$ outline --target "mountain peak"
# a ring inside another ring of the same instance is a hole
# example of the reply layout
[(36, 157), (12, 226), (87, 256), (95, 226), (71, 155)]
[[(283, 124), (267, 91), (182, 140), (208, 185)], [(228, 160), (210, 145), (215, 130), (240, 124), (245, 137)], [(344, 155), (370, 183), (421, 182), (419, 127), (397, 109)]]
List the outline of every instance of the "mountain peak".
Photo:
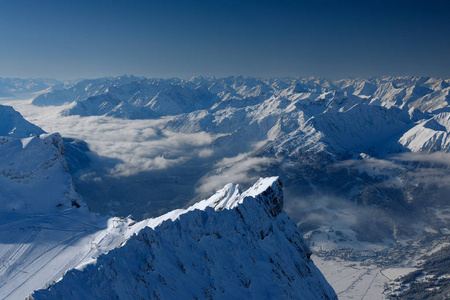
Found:
[(226, 185), (223, 189), (217, 191), (214, 195), (207, 199), (199, 202), (188, 208), (188, 211), (196, 209), (204, 210), (208, 207), (211, 207), (218, 211), (225, 209), (233, 209), (246, 200), (246, 198), (256, 198), (258, 201), (263, 203), (272, 216), (276, 216), (282, 211), (283, 205), (283, 201), (282, 184), (279, 177), (275, 177), (261, 178), (251, 187), (243, 193), (240, 192), (239, 185), (231, 183)]
[(210, 198), (194, 205), (197, 209), (190, 208), (173, 221), (167, 220), (153, 228), (145, 227), (132, 237), (121, 247), (99, 257), (96, 264), (87, 265), (84, 270), (74, 270), (67, 272), (61, 280), (47, 289), (36, 291), (30, 299), (71, 299), (87, 297), (91, 299), (147, 299), (206, 298), (236, 299), (297, 298), (300, 294), (306, 299), (337, 299), (335, 293), (310, 259), (311, 252), (304, 241), (296, 226), (282, 210), (282, 186), (277, 176), (261, 179), (249, 189), (241, 194), (237, 185), (229, 184)]

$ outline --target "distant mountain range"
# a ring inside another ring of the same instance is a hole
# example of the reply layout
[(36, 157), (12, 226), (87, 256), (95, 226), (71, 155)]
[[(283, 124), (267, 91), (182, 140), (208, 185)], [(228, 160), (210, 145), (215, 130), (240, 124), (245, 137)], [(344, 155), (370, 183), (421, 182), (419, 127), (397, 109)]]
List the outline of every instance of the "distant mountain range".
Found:
[[(193, 78), (189, 80), (173, 79), (146, 79), (124, 76), (122, 77), (80, 81), (69, 88), (56, 90), (40, 95), (33, 100), (34, 105), (59, 105), (72, 102), (71, 107), (63, 111), (62, 115), (98, 116), (102, 115), (132, 119), (158, 118), (164, 116), (178, 116), (170, 129), (187, 131), (200, 130), (223, 132), (231, 131), (228, 120), (232, 120), (233, 129), (240, 129), (250, 125), (254, 128), (253, 139), (262, 140), (270, 134), (270, 139), (275, 139), (284, 144), (287, 137), (302, 140), (300, 148), (304, 151), (314, 148), (333, 148), (332, 152), (371, 152), (375, 154), (407, 150), (408, 151), (449, 151), (449, 141), (444, 128), (448, 128), (450, 80), (408, 77), (392, 78), (349, 79), (334, 81), (313, 78), (303, 79), (256, 79), (237, 77), (219, 79), (211, 78)], [(208, 123), (214, 126), (207, 130)]]
[(32, 79), (10, 78), (0, 78), (0, 98), (8, 97), (12, 97), (15, 95), (25, 93), (30, 93), (41, 92), (48, 89), (52, 87), (59, 88), (64, 88), (64, 83), (57, 80), (51, 79)]

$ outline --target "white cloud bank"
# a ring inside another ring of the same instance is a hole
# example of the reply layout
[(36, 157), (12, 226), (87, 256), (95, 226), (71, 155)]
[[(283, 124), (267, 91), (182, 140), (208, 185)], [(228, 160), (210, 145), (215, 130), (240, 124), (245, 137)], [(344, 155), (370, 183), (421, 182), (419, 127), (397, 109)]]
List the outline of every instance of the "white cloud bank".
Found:
[(218, 137), (205, 132), (191, 133), (177, 133), (164, 130), (164, 126), (172, 119), (170, 117), (153, 120), (129, 120), (98, 116), (90, 117), (70, 116), (62, 117), (58, 114), (66, 106), (50, 107), (38, 107), (31, 105), (31, 101), (22, 100), (5, 103), (11, 105), (17, 110), (29, 121), (39, 126), (47, 132), (59, 132), (62, 136), (79, 139), (86, 141), (92, 151), (100, 155), (122, 161), (111, 170), (111, 176), (127, 176), (146, 171), (164, 169), (177, 166), (193, 158), (209, 158), (215, 153), (209, 146)]
[(226, 184), (231, 182), (244, 184), (250, 184), (258, 180), (260, 176), (256, 174), (261, 171), (272, 163), (273, 159), (265, 157), (245, 157), (245, 154), (239, 154), (238, 156), (231, 158), (224, 158), (223, 160), (216, 164), (216, 167), (223, 167), (215, 174), (209, 175), (201, 180), (200, 185), (196, 190), (199, 195), (206, 196), (221, 188)]

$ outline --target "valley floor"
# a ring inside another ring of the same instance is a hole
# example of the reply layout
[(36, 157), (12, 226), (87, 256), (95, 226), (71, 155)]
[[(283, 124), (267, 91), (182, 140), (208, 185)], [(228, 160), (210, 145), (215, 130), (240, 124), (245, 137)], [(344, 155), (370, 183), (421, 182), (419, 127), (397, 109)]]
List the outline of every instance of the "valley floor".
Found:
[(384, 293), (385, 285), (389, 280), (389, 278), (385, 276), (382, 269), (375, 266), (367, 266), (359, 262), (343, 261), (345, 260), (326, 258), (314, 255), (313, 258), (314, 263), (324, 275), (327, 280), (332, 286), (340, 300), (361, 299), (382, 299)]

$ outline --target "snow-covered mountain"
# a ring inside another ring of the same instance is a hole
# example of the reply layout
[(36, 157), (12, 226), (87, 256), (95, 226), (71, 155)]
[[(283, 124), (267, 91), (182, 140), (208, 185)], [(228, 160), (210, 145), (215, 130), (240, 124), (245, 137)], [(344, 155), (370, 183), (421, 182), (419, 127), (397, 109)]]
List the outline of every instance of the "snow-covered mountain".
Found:
[[(69, 102), (73, 102), (70, 107), (62, 112), (63, 115), (99, 116), (103, 115), (131, 119), (144, 119), (178, 115), (178, 124), (169, 129), (186, 131), (199, 130), (229, 132), (251, 125), (257, 132), (255, 138), (260, 141), (265, 138), (273, 139), (288, 135), (300, 136), (303, 145), (317, 145), (319, 141), (329, 147), (333, 147), (333, 152), (366, 152), (375, 145), (385, 149), (375, 149), (374, 154), (383, 151), (400, 151), (402, 146), (409, 150), (427, 147), (432, 141), (428, 140), (432, 135), (422, 136), (412, 144), (398, 139), (420, 121), (430, 120), (436, 114), (448, 110), (450, 85), (448, 80), (410, 77), (346, 79), (335, 81), (314, 78), (294, 79), (255, 79), (239, 77), (221, 78), (193, 78), (189, 80), (173, 79), (148, 79), (125, 76), (116, 78), (107, 78), (83, 81), (68, 89), (57, 90), (38, 96), (32, 103), (36, 105), (58, 105)], [(192, 114), (197, 116), (195, 121), (202, 124), (191, 124)], [(208, 127), (210, 123), (223, 128)], [(443, 149), (449, 146), (444, 142)]]
[[(60, 134), (45, 134), (37, 127), (32, 127), (35, 134), (29, 137), (27, 129), (31, 125), (9, 107), (0, 106), (1, 110), (13, 116), (3, 121), (14, 121), (15, 135), (0, 137), (0, 299), (23, 299), (34, 290), (50, 288), (36, 292), (33, 297), (37, 299), (83, 298), (107, 298), (134, 299), (138, 297), (174, 297), (178, 295), (197, 297), (277, 297), (292, 298), (299, 294), (318, 299), (335, 299), (336, 295), (310, 258), (311, 252), (303, 240), (296, 226), (283, 211), (283, 197), (281, 183), (277, 177), (262, 179), (242, 194), (237, 185), (230, 184), (211, 197), (188, 208), (176, 210), (159, 217), (136, 222), (128, 218), (104, 217), (88, 211), (86, 204), (74, 188), (65, 157), (65, 146)], [(73, 274), (85, 274), (88, 284), (75, 287), (70, 281)], [(110, 261), (121, 261), (120, 265), (108, 271)], [(93, 274), (101, 264), (105, 273)], [(118, 272), (114, 279), (108, 277), (109, 271)], [(111, 289), (104, 288), (111, 283)], [(64, 275), (63, 279), (54, 285)]]
[(450, 152), (450, 112), (443, 112), (437, 114), (430, 118), (418, 123), (418, 124), (403, 134), (399, 141), (403, 146), (414, 152), (435, 152), (437, 151)]
[(78, 82), (74, 82), (63, 87), (59, 86), (51, 90), (50, 92), (39, 95), (33, 100), (33, 104), (38, 106), (59, 105), (69, 102), (80, 100), (84, 100), (90, 96), (94, 96), (108, 92), (110, 87), (120, 84), (125, 84), (136, 80), (139, 78), (132, 76), (122, 76), (115, 78), (102, 78), (90, 80), (83, 80)]
[[(138, 107), (146, 107), (151, 111), (157, 111), (161, 115), (174, 115), (204, 107), (223, 101), (246, 100), (246, 107), (251, 99), (259, 101), (268, 99), (272, 96), (282, 97), (292, 100), (299, 98), (315, 99), (317, 96), (339, 91), (347, 96), (353, 95), (361, 99), (369, 99), (371, 104), (389, 107), (409, 108), (415, 107), (423, 111), (434, 112), (448, 106), (449, 80), (437, 79), (425, 77), (392, 77), (348, 79), (333, 81), (317, 78), (258, 79), (238, 77), (218, 78), (206, 78), (200, 77), (184, 80), (175, 78), (169, 79), (153, 79), (139, 78), (132, 76), (123, 76), (115, 78), (105, 78), (90, 80), (85, 80), (63, 90), (55, 90), (39, 96), (34, 100), (33, 105), (59, 105), (63, 103), (76, 101), (80, 105), (91, 97), (105, 95), (110, 95), (106, 102), (112, 99)], [(101, 109), (101, 103), (98, 99), (88, 101), (86, 105), (93, 106), (98, 102), (96, 108)], [(161, 109), (161, 105), (171, 104), (176, 105), (170, 109)], [(70, 114), (78, 114), (77, 108), (66, 112)], [(100, 110), (94, 114), (106, 114), (110, 111)], [(127, 116), (115, 115), (119, 118)]]
[(66, 273), (62, 280), (46, 289), (34, 293), (31, 299), (77, 299), (86, 297), (90, 299), (131, 299), (174, 298), (241, 299), (246, 298), (268, 299), (279, 298), (294, 299), (300, 297), (308, 299), (338, 299), (310, 259), (311, 252), (303, 241), (295, 225), (282, 210), (283, 204), (281, 184), (277, 178), (260, 179), (252, 188), (240, 194), (236, 185), (228, 185), (210, 198), (196, 204), (178, 217), (171, 215), (171, 221), (164, 222), (152, 229), (148, 227), (141, 230), (139, 234), (128, 239), (125, 245), (99, 257), (95, 265), (89, 265), (83, 271), (76, 270)]
[[(83, 116), (98, 115), (105, 115), (109, 116), (133, 119), (142, 119), (183, 113), (210, 107), (214, 102), (216, 96), (204, 89), (198, 88), (194, 89), (180, 85), (169, 84), (165, 82), (146, 80), (137, 82), (133, 82), (126, 84), (109, 86), (107, 90), (96, 92), (94, 96), (89, 96), (83, 101), (76, 101), (71, 108), (63, 112), (63, 115), (79, 115)], [(34, 102), (40, 100), (36, 98)]]

